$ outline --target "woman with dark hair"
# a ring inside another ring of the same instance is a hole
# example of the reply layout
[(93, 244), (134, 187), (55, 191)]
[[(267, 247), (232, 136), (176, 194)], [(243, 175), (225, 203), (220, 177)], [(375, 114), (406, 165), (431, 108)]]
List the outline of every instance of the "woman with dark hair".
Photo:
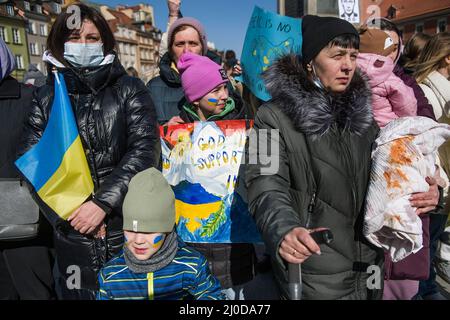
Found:
[[(381, 299), (383, 252), (369, 243), (362, 234), (366, 192), (370, 174), (372, 146), (379, 130), (372, 114), (370, 86), (356, 70), (356, 61), (359, 45), (359, 34), (351, 24), (338, 18), (309, 16), (304, 17), (302, 24), (303, 45), (301, 58), (293, 54), (282, 57), (262, 75), (273, 100), (260, 107), (255, 118), (254, 128), (260, 139), (267, 137), (267, 148), (254, 149), (250, 143), (249, 159), (267, 159), (268, 154), (259, 154), (260, 150), (272, 150), (269, 164), (248, 164), (247, 181), (250, 209), (255, 218), (271, 257), (276, 278), (284, 298), (293, 298), (289, 289), (289, 265), (301, 264), (302, 299)], [(319, 246), (310, 234), (324, 228), (330, 229), (334, 236), (333, 242)], [(425, 203), (411, 204), (415, 207), (423, 207)]]
[(73, 21), (73, 14), (65, 12), (58, 16), (48, 37), (47, 48), (43, 58), (49, 69), (47, 84), (36, 91), (33, 98), (30, 117), (27, 124), (21, 154), (34, 146), (41, 138), (47, 123), (54, 95), (53, 72), (58, 72), (64, 77), (94, 185), (94, 192), (91, 198), (74, 211), (67, 221), (61, 219), (53, 213), (47, 210), (45, 214), (54, 227), (55, 248), (57, 264), (55, 277), (59, 297), (63, 299), (94, 299), (97, 288), (97, 273), (104, 263), (119, 252), (123, 244), (122, 221), (122, 204), (130, 179), (137, 173), (158, 164), (160, 150), (154, 106), (143, 81), (127, 75), (114, 50), (115, 42), (113, 35), (106, 21), (98, 11), (83, 4), (76, 4), (80, 14), (80, 24), (70, 28)]

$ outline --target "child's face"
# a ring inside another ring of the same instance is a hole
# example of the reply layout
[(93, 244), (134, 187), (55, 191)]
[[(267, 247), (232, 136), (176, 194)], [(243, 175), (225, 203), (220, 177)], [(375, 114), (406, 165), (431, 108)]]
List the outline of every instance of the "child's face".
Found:
[(229, 94), (226, 83), (217, 87), (210, 92), (206, 95), (199, 101), (194, 103), (202, 112), (206, 117), (220, 114), (224, 109), (229, 96)]
[(390, 36), (393, 41), (394, 45), (396, 45), (396, 49), (391, 53), (388, 56), (391, 60), (395, 62), (396, 59), (399, 51), (400, 49), (400, 39), (398, 34), (394, 31), (385, 30), (386, 33)]
[(166, 234), (162, 233), (140, 233), (129, 231), (124, 231), (125, 237), (125, 244), (128, 248), (138, 260), (148, 260), (153, 254), (157, 252), (162, 245), (164, 241)]

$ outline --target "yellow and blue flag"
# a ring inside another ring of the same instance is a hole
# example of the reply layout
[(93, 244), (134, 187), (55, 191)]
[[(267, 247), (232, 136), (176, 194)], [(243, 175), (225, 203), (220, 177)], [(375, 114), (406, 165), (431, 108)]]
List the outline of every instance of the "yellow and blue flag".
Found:
[(15, 162), (17, 167), (33, 186), (40, 198), (57, 214), (63, 219), (67, 219), (93, 192), (94, 188), (88, 165), (79, 134), (63, 75), (54, 72), (55, 77), (54, 88), (54, 98), (47, 125), (39, 142)]

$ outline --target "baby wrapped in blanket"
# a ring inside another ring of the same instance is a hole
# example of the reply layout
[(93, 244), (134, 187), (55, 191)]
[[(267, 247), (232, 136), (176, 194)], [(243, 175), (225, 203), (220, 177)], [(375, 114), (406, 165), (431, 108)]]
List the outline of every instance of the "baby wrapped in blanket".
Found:
[(364, 234), (371, 243), (388, 251), (393, 262), (399, 261), (416, 252), (422, 248), (422, 225), (415, 208), (411, 206), (409, 199), (413, 193), (426, 192), (430, 189), (425, 179), (428, 176), (434, 176), (436, 169), (437, 150), (450, 136), (450, 125), (440, 124), (430, 119), (422, 117), (404, 117), (392, 121), (380, 131), (372, 153), (372, 171), (366, 199), (366, 212), (364, 224)]

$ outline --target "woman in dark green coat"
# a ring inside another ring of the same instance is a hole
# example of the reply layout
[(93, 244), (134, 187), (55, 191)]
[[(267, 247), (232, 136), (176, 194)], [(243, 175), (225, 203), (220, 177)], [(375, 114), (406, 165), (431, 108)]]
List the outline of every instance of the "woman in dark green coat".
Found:
[[(303, 45), (301, 58), (295, 55), (289, 55), (282, 57), (264, 73), (264, 81), (273, 99), (259, 109), (255, 119), (255, 130), (260, 139), (267, 133), (267, 144), (271, 147), (273, 160), (269, 165), (273, 172), (261, 164), (252, 164), (251, 160), (262, 155), (250, 145), (250, 164), (247, 175), (250, 209), (255, 218), (271, 257), (276, 277), (284, 298), (289, 298), (288, 285), (288, 263), (302, 264), (303, 299), (381, 299), (383, 280), (383, 252), (368, 243), (362, 233), (365, 197), (370, 174), (372, 145), (376, 138), (379, 129), (373, 119), (371, 104), (371, 92), (366, 80), (356, 71), (356, 61), (359, 45), (359, 36), (352, 24), (340, 19), (327, 17), (305, 16), (302, 23)], [(317, 246), (309, 233), (318, 228), (328, 228), (334, 233), (334, 241), (328, 245)], [(433, 183), (429, 192), (422, 195), (421, 201), (412, 204), (417, 207), (427, 207), (438, 203), (437, 187)]]

